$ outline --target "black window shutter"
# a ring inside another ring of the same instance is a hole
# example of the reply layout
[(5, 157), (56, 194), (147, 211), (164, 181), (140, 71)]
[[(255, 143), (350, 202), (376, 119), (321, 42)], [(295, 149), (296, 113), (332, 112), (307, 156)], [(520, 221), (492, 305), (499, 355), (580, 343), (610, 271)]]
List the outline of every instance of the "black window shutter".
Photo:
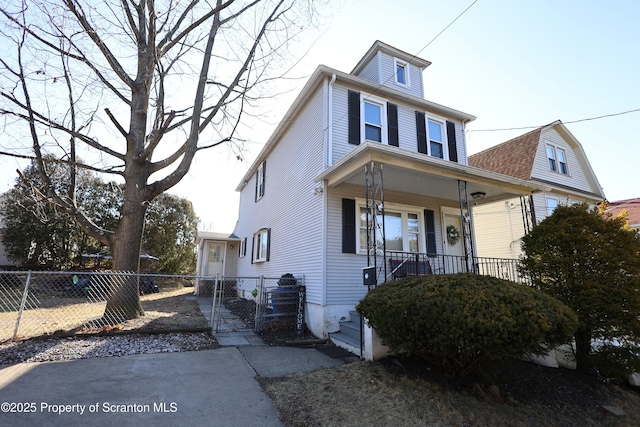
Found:
[(356, 204), (354, 199), (342, 199), (342, 222), (343, 226), (342, 233), (342, 253), (356, 253)]
[(255, 241), (256, 237), (255, 234), (252, 238), (251, 256), (251, 264), (255, 263), (254, 262), (255, 246)]
[(270, 243), (271, 237), (271, 228), (267, 229), (267, 244), (266, 257), (266, 261), (269, 261), (270, 259), (270, 253), (271, 241)]
[(242, 247), (243, 253), (240, 255), (245, 256), (246, 256), (247, 244), (247, 237), (243, 238), (243, 244), (241, 245)]
[(399, 147), (398, 129), (398, 109), (396, 104), (387, 103), (387, 111), (388, 133), (388, 144), (394, 146)]
[(415, 111), (416, 120), (417, 138), (418, 152), (420, 153), (427, 154), (427, 138), (426, 131), (425, 114), (419, 111)]
[(435, 214), (433, 210), (429, 210), (425, 209), (424, 212), (425, 228), (426, 242), (427, 248), (426, 252), (430, 255), (434, 255), (437, 253), (436, 244), (435, 221)]
[(360, 144), (360, 94), (361, 93), (349, 90), (348, 93), (348, 143), (358, 145)]
[(256, 201), (257, 202), (259, 198), (259, 168), (256, 172), (255, 177), (255, 196), (254, 201)]
[(262, 187), (260, 196), (263, 197), (266, 190), (266, 160), (264, 160), (262, 166)]
[(449, 160), (454, 162), (458, 162), (457, 147), (456, 139), (455, 124), (452, 122), (448, 121), (446, 122), (447, 134), (448, 146), (449, 156)]

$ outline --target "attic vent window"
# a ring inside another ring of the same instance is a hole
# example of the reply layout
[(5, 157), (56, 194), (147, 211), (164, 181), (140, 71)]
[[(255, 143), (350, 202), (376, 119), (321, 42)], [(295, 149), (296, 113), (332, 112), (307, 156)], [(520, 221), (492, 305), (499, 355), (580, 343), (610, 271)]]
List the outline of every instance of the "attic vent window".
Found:
[(395, 66), (395, 82), (400, 85), (409, 86), (408, 63), (396, 59), (394, 60)]

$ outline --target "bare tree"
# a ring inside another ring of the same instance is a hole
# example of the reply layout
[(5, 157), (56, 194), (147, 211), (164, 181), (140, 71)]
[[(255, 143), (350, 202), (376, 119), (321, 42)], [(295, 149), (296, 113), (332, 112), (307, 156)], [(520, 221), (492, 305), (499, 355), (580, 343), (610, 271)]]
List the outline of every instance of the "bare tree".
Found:
[[(0, 48), (0, 111), (4, 133), (14, 141), (12, 154), (29, 156), (36, 160), (43, 185), (35, 190), (70, 216), (90, 235), (111, 248), (114, 268), (121, 271), (138, 271), (140, 245), (147, 206), (154, 198), (176, 185), (185, 175), (198, 151), (224, 144), (236, 149), (238, 125), (264, 93), (264, 84), (284, 73), (289, 42), (314, 21), (315, 12), (312, 0), (165, 0), (104, 0), (90, 1), (68, 0), (11, 0), (0, 8), (2, 44)], [(125, 186), (121, 221), (115, 231), (98, 227), (78, 206), (75, 195), (75, 176), (80, 166), (121, 179)], [(105, 316), (118, 321), (143, 315), (135, 283), (120, 289), (108, 302)], [(44, 160), (53, 153), (57, 161), (71, 164), (68, 191), (59, 193), (49, 176), (50, 164)], [(85, 160), (94, 159), (83, 165), (77, 161), (80, 153)], [(28, 144), (31, 153), (22, 152)]]

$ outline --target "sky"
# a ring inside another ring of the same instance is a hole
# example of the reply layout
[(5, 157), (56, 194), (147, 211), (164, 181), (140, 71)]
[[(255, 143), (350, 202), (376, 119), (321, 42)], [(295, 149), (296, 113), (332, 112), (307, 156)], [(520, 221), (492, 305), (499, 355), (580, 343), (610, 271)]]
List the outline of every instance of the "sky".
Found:
[[(633, 0), (596, 1), (592, 0), (540, 0), (532, 1), (486, 0), (411, 1), (365, 0), (332, 0), (318, 27), (307, 30), (292, 51), (292, 61), (300, 59), (290, 76), (302, 78), (283, 81), (273, 91), (278, 93), (264, 117), (248, 124), (254, 131), (248, 138), (241, 162), (225, 146), (198, 154), (188, 176), (169, 192), (190, 199), (201, 222), (201, 231), (233, 232), (238, 212), (239, 195), (235, 188), (310, 75), (321, 64), (349, 73), (375, 41), (379, 40), (432, 62), (423, 75), (426, 99), (473, 115), (478, 118), (467, 126), (467, 147), (472, 154), (557, 120), (562, 120), (581, 144), (609, 201), (640, 197), (637, 168), (640, 164), (640, 111), (597, 119), (593, 118), (640, 109), (640, 2)], [(15, 161), (0, 158), (1, 175), (16, 169)], [(0, 193), (13, 187), (13, 177), (0, 179)]]

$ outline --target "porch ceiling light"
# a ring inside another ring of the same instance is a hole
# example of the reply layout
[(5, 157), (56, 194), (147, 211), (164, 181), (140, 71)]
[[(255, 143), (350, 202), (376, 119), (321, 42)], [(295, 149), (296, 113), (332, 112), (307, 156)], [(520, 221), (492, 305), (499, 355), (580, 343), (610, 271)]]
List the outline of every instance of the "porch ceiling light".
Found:
[(484, 199), (484, 198), (486, 194), (485, 192), (473, 192), (475, 193), (471, 193), (471, 198), (475, 200)]

